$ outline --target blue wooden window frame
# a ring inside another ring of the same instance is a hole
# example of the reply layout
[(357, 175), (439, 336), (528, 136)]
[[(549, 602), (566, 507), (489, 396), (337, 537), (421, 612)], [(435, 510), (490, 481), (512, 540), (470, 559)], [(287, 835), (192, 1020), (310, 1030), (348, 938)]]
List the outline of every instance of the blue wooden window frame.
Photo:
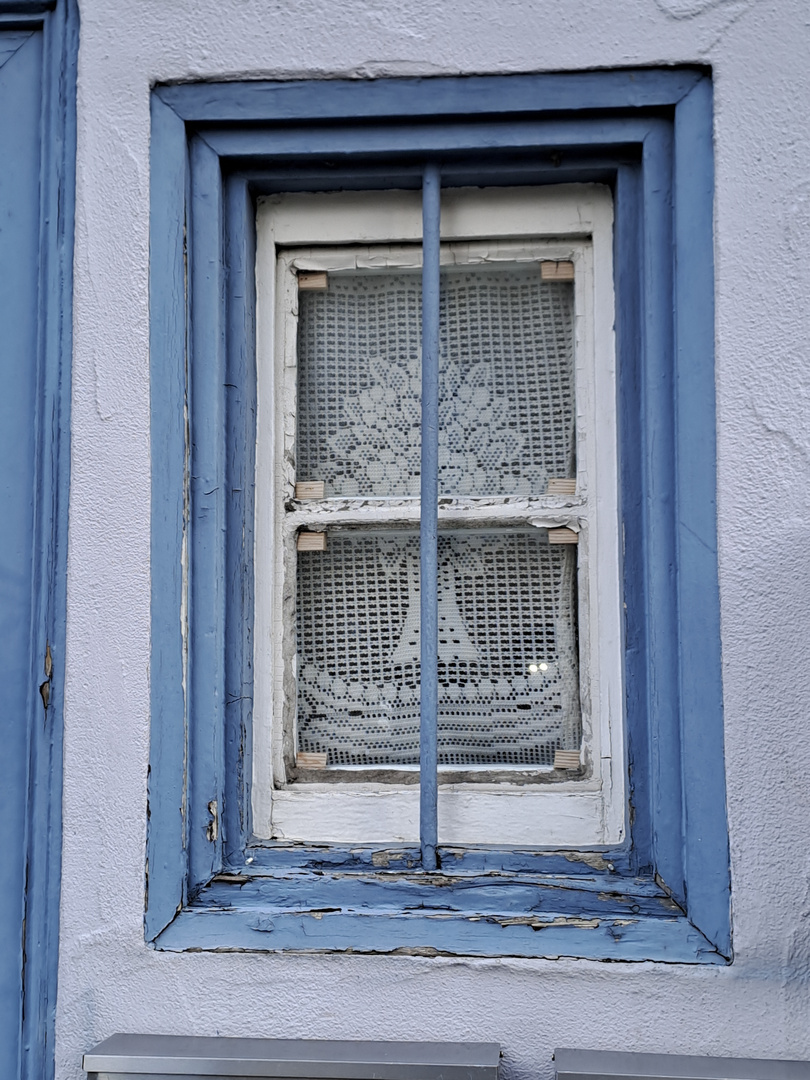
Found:
[[(160, 949), (344, 950), (726, 963), (730, 960), (730, 886), (723, 760), (723, 727), (715, 512), (712, 86), (706, 70), (685, 68), (526, 76), (159, 86), (153, 91), (151, 160), (152, 574), (151, 731), (146, 938)], [(418, 846), (251, 844), (249, 826), (252, 660), (253, 460), (255, 433), (254, 281), (255, 199), (277, 191), (419, 187), (427, 161), (440, 162), (444, 185), (604, 181), (614, 190), (625, 659), (630, 831), (625, 845), (597, 852), (438, 848), (439, 872), (422, 869)]]

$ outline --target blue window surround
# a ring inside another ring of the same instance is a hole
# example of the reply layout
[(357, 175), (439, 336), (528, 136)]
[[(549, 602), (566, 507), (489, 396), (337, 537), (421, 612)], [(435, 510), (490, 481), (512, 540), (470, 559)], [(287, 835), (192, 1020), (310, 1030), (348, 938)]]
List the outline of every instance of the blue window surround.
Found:
[[(161, 86), (153, 92), (151, 161), (152, 567), (151, 733), (146, 938), (160, 949), (336, 950), (726, 963), (730, 958), (730, 885), (725, 802), (715, 508), (712, 87), (705, 70), (671, 68), (553, 75)], [(255, 198), (273, 191), (419, 187), (425, 160), (440, 161), (444, 185), (606, 181), (614, 190), (626, 663), (631, 831), (622, 848), (582, 853), (440, 847), (438, 872), (420, 870), (419, 848), (249, 843), (249, 797), (252, 667), (253, 450), (255, 439), (254, 286)], [(189, 627), (185, 640), (181, 619), (185, 582)]]

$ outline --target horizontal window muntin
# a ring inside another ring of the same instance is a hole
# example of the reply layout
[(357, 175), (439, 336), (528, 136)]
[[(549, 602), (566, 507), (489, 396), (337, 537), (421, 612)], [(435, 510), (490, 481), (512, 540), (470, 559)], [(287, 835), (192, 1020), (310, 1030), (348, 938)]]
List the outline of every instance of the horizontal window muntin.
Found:
[[(275, 490), (276, 584), (286, 582), (273, 605), (285, 627), (293, 625), (300, 616), (296, 611), (295, 567), (297, 560), (318, 561), (318, 553), (295, 552), (298, 531), (326, 531), (328, 537), (346, 529), (414, 527), (420, 520), (419, 500), (406, 485), (341, 489), (326, 476), (323, 499), (295, 499), (295, 481), (324, 480), (310, 471), (303, 474), (297, 470), (297, 433), (287, 417), (298, 414), (300, 313), (317, 298), (312, 293), (298, 295), (297, 275), (325, 272), (331, 282), (340, 283), (365, 270), (375, 289), (385, 291), (385, 274), (411, 276), (418, 286), (421, 263), (421, 247), (402, 231), (387, 245), (346, 243), (334, 247), (277, 242), (272, 249), (277, 263), (273, 284), (280, 315), (274, 330), (278, 359), (275, 364), (275, 400), (284, 404), (274, 417), (276, 473), (273, 486)], [(582, 463), (577, 462), (583, 447), (571, 451), (567, 460), (545, 472), (544, 482), (554, 472), (577, 480), (575, 493), (548, 491), (546, 483), (531, 482), (516, 492), (496, 492), (497, 483), (467, 485), (465, 494), (454, 490), (449, 483), (439, 491), (439, 528), (527, 528), (534, 530), (569, 528), (578, 533), (578, 633), (584, 640), (588, 684), (578, 688), (582, 707), (583, 752), (580, 772), (553, 771), (548, 747), (530, 762), (481, 761), (448, 762), (439, 755), (438, 771), (445, 796), (468, 789), (483, 791), (489, 785), (513, 784), (526, 796), (533, 788), (566, 792), (574, 788), (589, 798), (595, 792), (613, 797), (615, 777), (605, 786), (606, 766), (611, 771), (610, 755), (601, 753), (611, 736), (603, 737), (610, 718), (593, 715), (595, 659), (594, 633), (588, 598), (595, 586), (594, 570), (589, 570), (594, 496), (590, 486), (596, 470), (588, 465), (589, 448)], [(352, 785), (360, 797), (380, 785), (393, 797), (418, 781), (416, 762), (350, 762), (328, 753), (326, 768), (301, 767), (296, 760), (298, 750), (323, 745), (311, 741), (299, 746), (299, 736), (303, 729), (296, 675), (297, 657), (289, 635), (275, 634), (275, 670), (284, 672), (283, 678), (276, 677), (272, 727), (273, 793), (268, 800), (254, 787), (254, 822), (257, 838), (286, 838), (358, 840), (358, 831), (338, 835), (316, 825), (314, 833), (274, 826), (267, 820), (279, 814), (262, 814), (262, 804), (281, 808), (307, 789), (315, 799), (321, 787)], [(592, 353), (593, 234), (588, 219), (576, 214), (577, 228), (571, 229), (575, 215), (569, 212), (563, 229), (533, 229), (522, 213), (509, 225), (509, 235), (448, 237), (441, 246), (442, 282), (472, 277), (479, 266), (489, 275), (538, 276), (541, 263), (572, 260), (577, 268), (577, 282), (551, 283), (555, 292), (569, 293), (574, 309), (570, 325), (571, 337), (577, 339), (578, 366), (585, 367), (584, 353)], [(577, 414), (582, 414), (582, 397), (593, 400), (593, 376), (577, 371)], [(266, 720), (259, 715), (254, 746), (254, 778), (264, 772), (257, 759), (266, 743), (260, 729), (267, 729)], [(615, 814), (607, 831), (600, 825), (588, 833), (591, 843), (602, 843), (610, 830), (614, 836), (624, 828)], [(589, 843), (577, 826), (571, 833), (571, 842)], [(460, 838), (465, 842), (487, 842), (489, 837), (473, 834)], [(605, 253), (609, 227), (602, 232), (600, 254)], [(275, 239), (286, 240), (285, 225), (280, 225)], [(504, 843), (513, 840), (508, 829), (499, 835)], [(526, 831), (520, 829), (513, 842), (524, 842)], [(330, 241), (336, 237), (331, 225), (323, 233)], [(313, 196), (302, 197), (311, 212)], [(521, 191), (517, 203), (525, 202), (526, 192)], [(448, 194), (459, 206), (458, 192)], [(613, 694), (610, 699), (621, 708), (620, 699)], [(549, 832), (549, 843), (555, 843), (554, 829)], [(407, 829), (396, 833), (413, 839)], [(258, 462), (263, 460), (261, 435)], [(615, 505), (615, 491), (606, 498)], [(586, 438), (592, 441), (594, 432), (586, 430)], [(507, 194), (499, 191), (496, 198), (502, 201)], [(617, 563), (610, 573), (617, 578)], [(620, 731), (614, 744), (621, 745)], [(412, 380), (419, 371), (408, 373)]]

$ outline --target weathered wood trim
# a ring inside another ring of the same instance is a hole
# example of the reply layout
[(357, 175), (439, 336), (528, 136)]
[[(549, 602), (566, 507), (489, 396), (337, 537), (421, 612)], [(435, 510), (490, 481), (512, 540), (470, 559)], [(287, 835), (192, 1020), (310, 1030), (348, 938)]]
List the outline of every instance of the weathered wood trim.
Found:
[(337, 951), (431, 956), (585, 958), (600, 961), (646, 961), (721, 964), (725, 962), (705, 937), (684, 917), (656, 918), (625, 913), (601, 915), (593, 907), (578, 915), (554, 909), (541, 913), (456, 913), (436, 909), (396, 913), (365, 909), (342, 911), (331, 908), (307, 911), (278, 910), (266, 907), (252, 911), (237, 907), (220, 910), (193, 906), (184, 910), (158, 940), (158, 948), (170, 951), (200, 948), (200, 941), (211, 951), (283, 951), (302, 952)]
[(180, 85), (158, 87), (157, 94), (187, 122), (252, 121), (341, 119), (448, 116), (517, 115), (545, 110), (570, 112), (635, 108), (659, 108), (677, 104), (705, 74), (702, 68), (671, 68), (567, 73), (538, 76), (474, 77), (410, 79), (347, 80)]
[(241, 522), (242, 528), (226, 530), (225, 749), (222, 822), (223, 826), (222, 851), (224, 861), (242, 861), (250, 833), (250, 778), (252, 768), (254, 619), (253, 614), (254, 576), (254, 507), (256, 422), (255, 235), (253, 198), (245, 179), (238, 177), (227, 178), (224, 191), (225, 265), (227, 275), (225, 412), (227, 429), (225, 476), (228, 519)]
[[(621, 850), (597, 851), (540, 850), (529, 848), (496, 848), (492, 846), (475, 846), (455, 847), (440, 844), (439, 854), (444, 873), (501, 873), (509, 875), (555, 875), (573, 880), (598, 874), (604, 875), (603, 885), (606, 890), (645, 888), (659, 889), (651, 879), (629, 878), (631, 866), (627, 853)], [(273, 842), (268, 844), (249, 846), (246, 860), (232, 870), (237, 874), (296, 869), (320, 872), (340, 869), (344, 873), (364, 873), (381, 869), (409, 871), (419, 867), (419, 849), (417, 845), (346, 845)]]
[(186, 709), (186, 635), (183, 623), (187, 610), (185, 571), (187, 458), (186, 453), (187, 392), (186, 381), (187, 305), (186, 291), (188, 158), (184, 123), (156, 94), (152, 99), (150, 266), (151, 458), (161, 466), (153, 471), (151, 503), (151, 641), (150, 696), (151, 724), (145, 910), (147, 937), (155, 936), (172, 920), (186, 898), (187, 858), (186, 830), (188, 739)]
[(671, 127), (662, 125), (651, 132), (644, 144), (641, 309), (642, 313), (641, 453), (645, 471), (642, 479), (641, 540), (645, 550), (646, 607), (643, 614), (648, 671), (646, 712), (655, 731), (648, 765), (653, 813), (653, 856), (656, 870), (681, 902), (684, 898), (679, 719), (680, 709), (677, 667), (678, 643), (678, 615), (674, 576), (677, 572), (674, 531), (677, 514), (674, 473), (677, 449), (674, 436), (672, 275), (673, 269), (672, 202), (672, 167), (673, 143)]
[[(580, 120), (524, 120), (454, 123), (439, 121), (417, 125), (368, 124), (352, 132), (359, 153), (395, 157), (405, 154), (431, 156), (447, 153), (474, 153), (482, 146), (487, 146), (488, 153), (526, 150), (527, 146), (539, 153), (546, 149), (624, 146), (641, 143), (651, 128), (662, 121), (644, 116), (615, 119), (584, 118)], [(265, 157), (279, 161), (311, 155), (340, 155), (345, 152), (346, 132), (333, 123), (310, 127), (302, 123), (299, 127), (283, 126), (250, 129), (219, 127), (204, 130), (205, 141), (221, 158)]]
[(714, 340), (713, 207), (714, 178), (711, 81), (703, 78), (682, 100), (675, 111), (674, 236), (676, 250), (689, 250), (690, 260), (675, 260), (675, 421), (678, 452), (677, 524), (679, 627), (679, 671), (682, 736), (681, 743), (685, 832), (684, 874), (688, 883), (689, 914), (724, 955), (731, 952), (730, 913), (731, 894), (724, 761), (720, 608), (717, 554)]
[(189, 146), (190, 189), (188, 233), (189, 241), (189, 291), (190, 332), (187, 380), (189, 398), (188, 443), (188, 496), (189, 500), (188, 595), (189, 640), (187, 709), (189, 718), (188, 839), (190, 894), (200, 887), (221, 865), (222, 832), (216, 821), (223, 804), (225, 741), (226, 530), (228, 501), (226, 494), (226, 438), (225, 283), (222, 173), (219, 159), (203, 139), (192, 137)]

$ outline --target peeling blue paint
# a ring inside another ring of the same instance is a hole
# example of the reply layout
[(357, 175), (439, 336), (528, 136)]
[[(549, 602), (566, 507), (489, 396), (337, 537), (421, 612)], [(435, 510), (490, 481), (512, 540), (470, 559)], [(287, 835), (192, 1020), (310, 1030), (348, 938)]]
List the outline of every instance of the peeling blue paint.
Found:
[(685, 919), (650, 919), (579, 917), (551, 911), (540, 916), (457, 915), (440, 911), (407, 912), (359, 910), (283, 911), (248, 912), (243, 910), (216, 911), (192, 906), (160, 935), (159, 948), (170, 950), (200, 949), (220, 951), (312, 951), (335, 950), (360, 953), (494, 957), (583, 957), (604, 961), (654, 960), (673, 963), (703, 962), (722, 965), (725, 961), (705, 937)]

